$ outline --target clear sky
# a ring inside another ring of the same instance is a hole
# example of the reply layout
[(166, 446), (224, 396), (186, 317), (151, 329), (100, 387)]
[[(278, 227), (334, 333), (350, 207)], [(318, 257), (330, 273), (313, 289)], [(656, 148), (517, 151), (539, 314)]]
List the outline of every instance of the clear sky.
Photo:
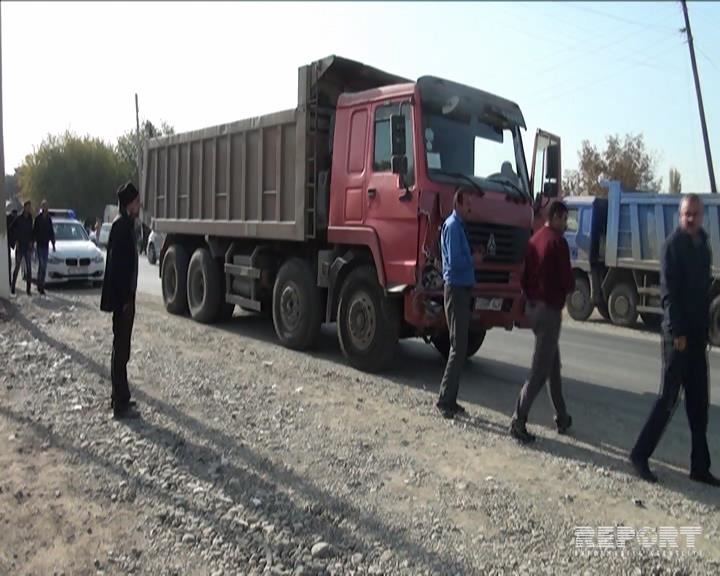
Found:
[[(671, 165), (681, 170), (684, 191), (709, 191), (709, 183), (687, 45), (680, 31), (684, 24), (680, 2), (447, 3), (299, 3), (81, 2), (76, 3), (2, 2), (3, 97), (6, 171), (10, 173), (48, 133), (60, 133), (67, 129), (112, 141), (134, 125), (134, 92), (139, 93), (141, 117), (169, 122), (179, 132), (294, 107), (298, 66), (330, 54), (345, 56), (409, 78), (430, 74), (461, 82), (517, 101), (523, 109), (528, 127), (524, 144), (529, 155), (537, 126), (563, 137), (563, 168), (575, 168), (579, 146), (584, 138), (601, 145), (609, 133), (643, 132), (650, 148), (659, 154), (658, 172), (666, 185)], [(689, 2), (689, 7), (717, 179), (720, 183), (720, 2)]]

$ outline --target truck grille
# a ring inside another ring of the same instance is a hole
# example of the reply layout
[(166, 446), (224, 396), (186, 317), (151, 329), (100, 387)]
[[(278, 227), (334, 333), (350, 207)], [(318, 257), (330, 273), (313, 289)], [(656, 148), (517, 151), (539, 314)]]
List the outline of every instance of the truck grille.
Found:
[(485, 248), (485, 261), (490, 263), (513, 264), (523, 261), (525, 247), (530, 235), (530, 230), (512, 226), (495, 224), (466, 222), (465, 226), (472, 249), (481, 247)]
[(508, 284), (510, 280), (510, 271), (482, 270), (475, 269), (475, 282), (481, 284)]

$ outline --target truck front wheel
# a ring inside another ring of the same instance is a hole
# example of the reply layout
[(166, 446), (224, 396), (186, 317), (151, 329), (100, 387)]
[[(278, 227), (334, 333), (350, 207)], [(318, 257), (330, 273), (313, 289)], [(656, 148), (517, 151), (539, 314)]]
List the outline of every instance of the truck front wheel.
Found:
[(720, 295), (715, 297), (710, 306), (709, 321), (710, 324), (709, 329), (709, 337), (710, 343), (714, 346), (720, 346)]
[(197, 248), (190, 261), (187, 277), (187, 298), (192, 318), (200, 323), (209, 323), (217, 321), (224, 298), (222, 287), (222, 282), (217, 264), (207, 249), (203, 248)]
[(638, 316), (637, 305), (637, 294), (633, 286), (625, 282), (621, 282), (616, 285), (611, 292), (608, 302), (609, 311), (612, 322), (616, 325), (624, 327), (629, 327), (635, 324)]
[(273, 315), (273, 322), (276, 334), (281, 343), (286, 347), (297, 350), (304, 350), (316, 346), (319, 336), (322, 318), (321, 313), (320, 293), (315, 283), (313, 273), (307, 262), (297, 258), (293, 258), (284, 263), (278, 272), (274, 286), (272, 307)]
[(569, 315), (576, 321), (586, 321), (591, 316), (593, 309), (593, 304), (591, 298), (590, 284), (587, 278), (583, 275), (576, 275), (575, 280), (575, 288), (573, 292), (568, 295), (566, 304)]
[(355, 368), (368, 372), (380, 372), (388, 366), (394, 357), (399, 337), (400, 315), (396, 302), (386, 298), (378, 282), (375, 270), (369, 266), (363, 266), (351, 271), (343, 283), (340, 294), (337, 317), (339, 342), (344, 355)]
[[(471, 331), (468, 336), (468, 344), (466, 357), (469, 359), (477, 353), (483, 344), (486, 334), (486, 330), (480, 330), (476, 331)], [(450, 348), (449, 334), (445, 331), (444, 333), (431, 337), (431, 342), (444, 359), (447, 360)]]
[(180, 244), (172, 244), (168, 249), (162, 261), (162, 290), (163, 300), (167, 311), (173, 314), (182, 315), (188, 310), (187, 292), (187, 279), (189, 260), (186, 250)]

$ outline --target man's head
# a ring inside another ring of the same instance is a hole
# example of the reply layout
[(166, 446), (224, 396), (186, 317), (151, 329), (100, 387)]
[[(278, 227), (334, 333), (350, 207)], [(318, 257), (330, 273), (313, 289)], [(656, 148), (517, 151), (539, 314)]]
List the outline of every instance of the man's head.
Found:
[(119, 188), (117, 193), (118, 197), (119, 206), (121, 210), (125, 210), (131, 218), (135, 218), (139, 215), (140, 209), (140, 200), (138, 191), (132, 182), (128, 182)]
[(470, 197), (469, 193), (461, 188), (458, 188), (454, 195), (454, 209), (463, 220), (466, 220), (469, 216), (471, 211), (470, 204)]
[(548, 214), (547, 226), (562, 234), (566, 231), (567, 227), (568, 209), (567, 205), (564, 202), (557, 200), (551, 204)]
[(48, 204), (47, 200), (43, 200), (41, 203), (41, 211), (46, 214), (47, 214), (48, 208)]
[(681, 229), (694, 236), (697, 235), (703, 224), (704, 211), (702, 202), (699, 196), (695, 194), (688, 194), (683, 197), (680, 208), (679, 221)]
[(15, 208), (13, 208), (11, 212), (11, 215), (14, 219), (17, 216), (18, 212), (19, 211)]
[(27, 215), (31, 213), (32, 211), (32, 204), (30, 200), (24, 202), (23, 207), (23, 213)]

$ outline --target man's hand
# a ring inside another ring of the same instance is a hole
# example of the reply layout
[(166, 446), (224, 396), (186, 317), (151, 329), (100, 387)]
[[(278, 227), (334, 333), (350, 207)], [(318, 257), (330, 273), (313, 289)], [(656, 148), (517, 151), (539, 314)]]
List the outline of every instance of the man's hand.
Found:
[(682, 352), (687, 348), (687, 337), (685, 336), (679, 336), (681, 337), (674, 338), (673, 342), (675, 350)]

